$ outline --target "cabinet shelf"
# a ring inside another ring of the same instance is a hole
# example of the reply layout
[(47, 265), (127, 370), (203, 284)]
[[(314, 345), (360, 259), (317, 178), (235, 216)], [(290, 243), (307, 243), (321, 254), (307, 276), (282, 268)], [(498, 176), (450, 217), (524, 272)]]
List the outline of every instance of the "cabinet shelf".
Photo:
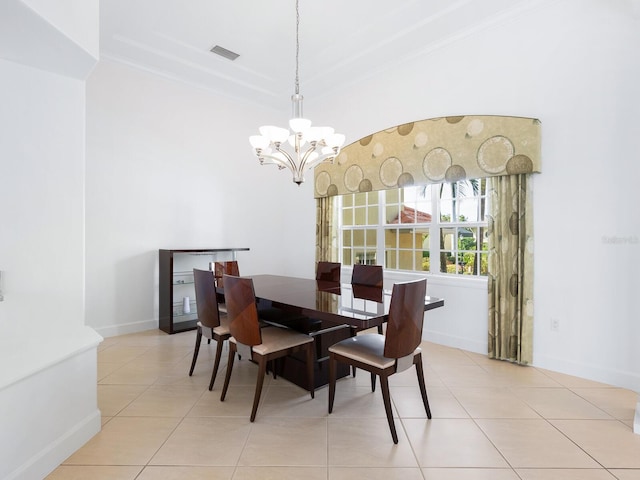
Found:
[[(193, 268), (208, 270), (212, 262), (221, 261), (237, 260), (236, 255), (237, 251), (248, 251), (250, 248), (225, 248), (221, 249), (183, 249), (175, 250), (159, 249), (159, 316), (158, 323), (161, 330), (167, 333), (172, 334), (195, 329), (197, 325), (197, 309), (193, 276)], [(183, 304), (185, 296), (189, 298), (190, 313), (183, 312)]]

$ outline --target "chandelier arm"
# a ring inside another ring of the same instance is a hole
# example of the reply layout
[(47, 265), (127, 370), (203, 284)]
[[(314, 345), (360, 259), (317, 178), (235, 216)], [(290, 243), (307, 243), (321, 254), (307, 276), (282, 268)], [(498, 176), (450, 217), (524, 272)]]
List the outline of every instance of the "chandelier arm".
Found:
[(313, 168), (321, 163), (331, 161), (331, 162), (335, 159), (336, 155), (332, 153), (333, 154), (323, 155), (321, 156), (316, 159), (308, 164), (306, 167), (310, 169)]
[(288, 163), (288, 164), (283, 161), (280, 158), (281, 163), (292, 170), (294, 172), (297, 167), (296, 168), (296, 163), (290, 153), (285, 150), (280, 148), (280, 146), (276, 146), (276, 151), (281, 154), (285, 157)]
[[(290, 162), (288, 163), (286, 162), (282, 159), (278, 157), (273, 156), (273, 155), (261, 153), (258, 157), (260, 159), (267, 159), (271, 160), (276, 164), (277, 164), (279, 168), (290, 168), (291, 170), (291, 160), (287, 160)], [(285, 152), (280, 152), (283, 153), (287, 153)]]
[(308, 160), (312, 153), (316, 150), (316, 146), (311, 146), (303, 155), (300, 162), (300, 171), (304, 171), (306, 165)]

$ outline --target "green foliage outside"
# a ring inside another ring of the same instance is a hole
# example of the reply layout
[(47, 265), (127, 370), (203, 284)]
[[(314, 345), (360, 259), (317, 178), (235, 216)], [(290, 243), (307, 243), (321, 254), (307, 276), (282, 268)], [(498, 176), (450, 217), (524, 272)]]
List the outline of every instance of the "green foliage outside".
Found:
[[(479, 254), (475, 252), (477, 243), (474, 237), (463, 237), (458, 239), (458, 262), (456, 262), (455, 257), (451, 252), (444, 252), (444, 256), (446, 263), (446, 273), (453, 274), (457, 273), (462, 274), (475, 275), (475, 263), (478, 256), (480, 256), (480, 275), (486, 275), (488, 271), (488, 260), (486, 254)], [(430, 271), (430, 260), (429, 251), (423, 252), (422, 267), (422, 271)], [(483, 251), (486, 252), (486, 246), (483, 244)], [(456, 263), (458, 263), (458, 271), (456, 271)]]

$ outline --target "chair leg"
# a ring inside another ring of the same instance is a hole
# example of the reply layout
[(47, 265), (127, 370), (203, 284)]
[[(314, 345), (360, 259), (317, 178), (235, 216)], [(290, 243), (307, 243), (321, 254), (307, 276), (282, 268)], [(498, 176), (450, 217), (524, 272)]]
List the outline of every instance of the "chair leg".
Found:
[(229, 345), (229, 353), (228, 360), (223, 389), (221, 395), (221, 401), (224, 401), (227, 391), (230, 379), (234, 361), (235, 355), (236, 350), (235, 345), (230, 342)]
[(422, 397), (423, 402), (428, 419), (432, 418), (426, 390), (422, 361), (420, 353), (414, 360), (419, 385)]
[(314, 397), (315, 392), (314, 377), (314, 361), (315, 357), (314, 352), (314, 342), (307, 344), (307, 353), (306, 357), (307, 367), (308, 385), (312, 400)]
[(263, 384), (264, 378), (266, 374), (266, 366), (267, 362), (264, 356), (259, 356), (259, 371), (256, 383), (256, 387), (254, 396), (254, 400), (251, 414), (250, 419), (251, 422), (254, 422), (256, 415), (257, 410), (261, 395)]
[(377, 375), (375, 373), (371, 372), (371, 388), (372, 392), (375, 392), (376, 384), (376, 379)]
[(398, 439), (395, 427), (391, 405), (389, 387), (388, 382), (388, 378), (385, 374), (380, 376), (380, 381), (384, 404), (389, 426), (394, 444), (398, 444)]
[(382, 324), (377, 326), (377, 330), (378, 334), (383, 334), (383, 326)]
[(217, 338), (217, 346), (215, 360), (210, 382), (209, 387), (209, 391), (211, 391), (213, 387), (216, 377), (220, 362), (222, 353), (223, 346), (223, 342), (224, 342), (223, 338)]
[(189, 372), (189, 376), (192, 376), (196, 363), (200, 347), (202, 336), (202, 332), (200, 328), (198, 328), (197, 333), (196, 340), (192, 362), (191, 367)]
[[(351, 367), (352, 375), (355, 379), (356, 375), (356, 372), (357, 370), (355, 365), (352, 365)], [(357, 335), (357, 331), (356, 330), (352, 328), (351, 333), (351, 335), (352, 337)]]
[(328, 414), (332, 413), (334, 402), (335, 395), (336, 377), (336, 361), (330, 353), (329, 364), (329, 393)]

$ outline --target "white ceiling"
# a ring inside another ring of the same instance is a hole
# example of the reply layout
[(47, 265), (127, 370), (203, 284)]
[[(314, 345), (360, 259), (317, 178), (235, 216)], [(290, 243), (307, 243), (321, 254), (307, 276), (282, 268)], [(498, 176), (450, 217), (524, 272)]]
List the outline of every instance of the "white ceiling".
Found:
[[(178, 79), (235, 98), (280, 109), (287, 106), (294, 89), (295, 69), (295, 0), (101, 0), (100, 5), (101, 57), (125, 62), (165, 76)], [(540, 0), (300, 0), (300, 90), (303, 95), (319, 97), (412, 59), (480, 28), (486, 28), (515, 14), (523, 14)], [(208, 51), (217, 44), (240, 55), (237, 60), (231, 61)]]

